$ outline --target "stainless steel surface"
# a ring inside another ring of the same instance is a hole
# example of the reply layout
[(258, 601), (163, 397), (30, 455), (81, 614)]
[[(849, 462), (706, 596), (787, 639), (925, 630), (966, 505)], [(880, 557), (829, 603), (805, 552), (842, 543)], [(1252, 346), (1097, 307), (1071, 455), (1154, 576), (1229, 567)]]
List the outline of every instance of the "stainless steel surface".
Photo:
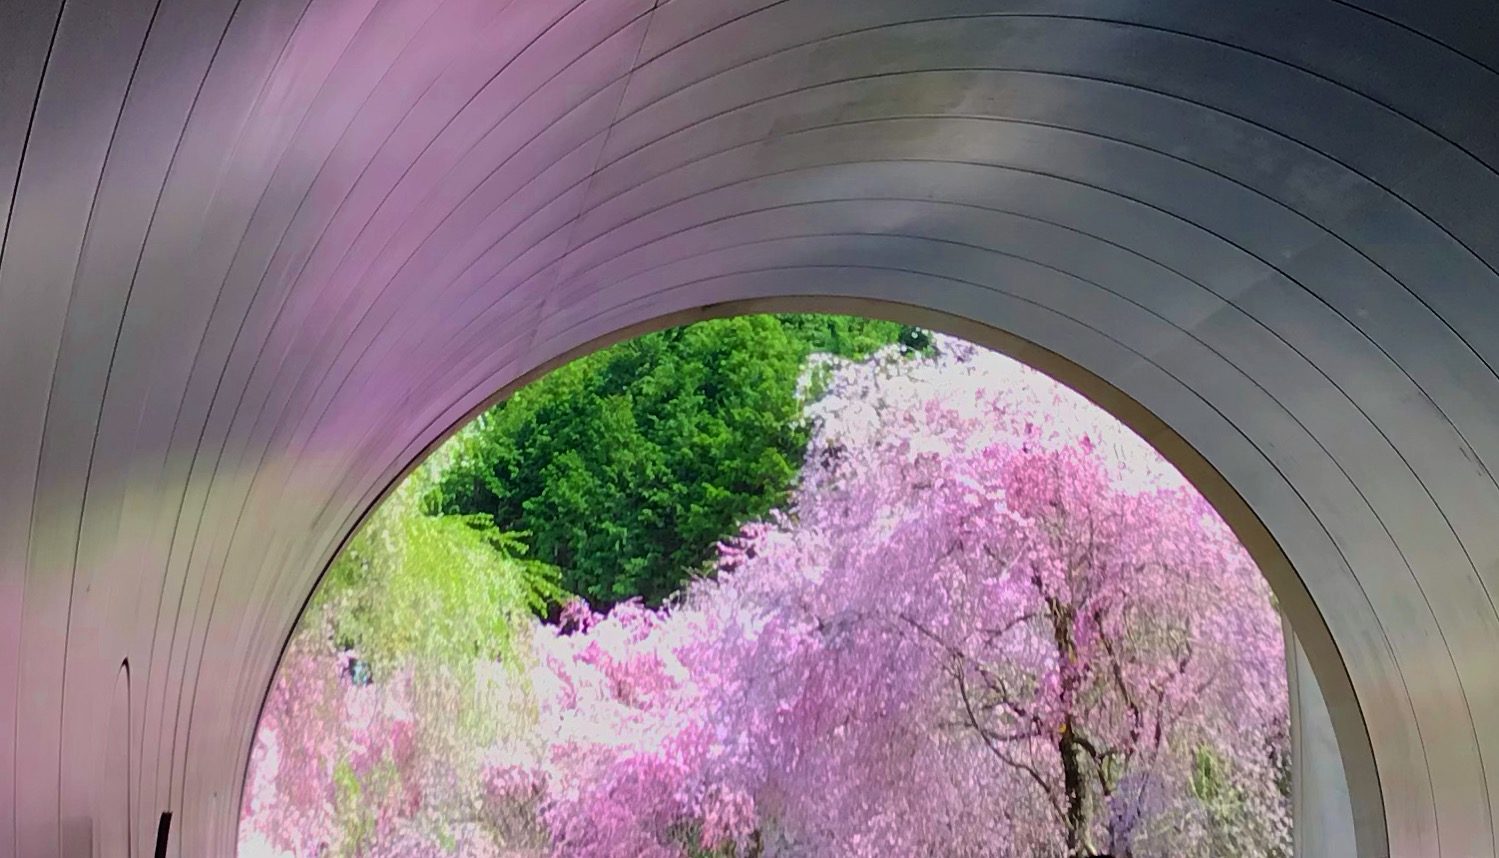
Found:
[(319, 572), (369, 505), (433, 440), (524, 374), (596, 340), (687, 314), (790, 305), (862, 309), (930, 321), (1022, 354), (1128, 416), (1209, 490), (1253, 546), (1287, 608), (1330, 705), (1351, 787), (1361, 855), (1494, 856), (1499, 769), (1499, 482), (1499, 7), (1485, 0), (1242, 0), (1236, 3), (1040, 0), (252, 0), (0, 0), (0, 812), (0, 856), (147, 855), (159, 812), (174, 811), (172, 855), (230, 854), (250, 733), (283, 642)]
[(1334, 728), (1329, 717), (1325, 701), (1305, 654), (1296, 643), (1288, 626), (1285, 630), (1291, 718), (1291, 794), (1293, 826), (1293, 855), (1323, 858), (1357, 858), (1357, 843), (1347, 781), (1343, 769)]

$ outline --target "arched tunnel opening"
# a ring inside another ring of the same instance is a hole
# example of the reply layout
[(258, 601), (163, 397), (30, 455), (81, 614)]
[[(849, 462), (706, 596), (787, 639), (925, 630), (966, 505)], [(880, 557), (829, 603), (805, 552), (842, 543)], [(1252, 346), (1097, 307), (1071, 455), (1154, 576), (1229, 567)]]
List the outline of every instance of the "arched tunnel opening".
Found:
[(0, 851), (19, 855), (150, 854), (160, 814), (171, 812), (169, 855), (231, 855), (245, 754), (279, 652), (317, 576), (381, 494), (463, 417), (530, 374), (634, 329), (755, 307), (857, 310), (862, 302), (1012, 353), (1092, 397), (1169, 455), (1235, 527), (1275, 586), (1325, 694), (1350, 784), (1360, 856), (1495, 855), (1493, 760), (1499, 729), (1490, 656), (1499, 646), (1499, 614), (1490, 595), (1499, 565), (1499, 339), (1499, 38), (1499, 10), (1465, 0), (1106, 4), (997, 0), (202, 0), (3, 0), (0, 16), (0, 686)]
[[(768, 314), (785, 319), (779, 314), (796, 313), (801, 318), (882, 320), (899, 323), (902, 329), (950, 335), (961, 330), (965, 338), (953, 341), (960, 345), (979, 345), (1043, 370), (1045, 374), (1082, 393), (1098, 409), (1118, 419), (1162, 456), (1162, 462), (1153, 464), (1137, 452), (1120, 454), (1119, 463), (1134, 463), (1129, 467), (1174, 468), (1209, 499), (1252, 558), (1274, 592), (1274, 604), (1284, 620), (1285, 652), (1276, 654), (1276, 660), (1284, 658), (1284, 669), (1289, 673), (1291, 733), (1289, 783), (1294, 821), (1295, 855), (1354, 855), (1358, 837), (1370, 836), (1358, 828), (1380, 819), (1379, 798), (1373, 781), (1349, 782), (1344, 766), (1356, 772), (1371, 766), (1366, 729), (1356, 701), (1348, 692), (1346, 668), (1338, 661), (1329, 664), (1322, 660), (1322, 653), (1312, 657), (1298, 639), (1303, 635), (1314, 644), (1326, 640), (1326, 627), (1301, 580), (1265, 527), (1228, 482), (1203, 457), (1149, 411), (1094, 374), (1048, 350), (991, 327), (919, 307), (863, 298), (821, 298), (786, 296), (694, 308), (617, 331), (584, 344), (523, 375), (462, 418), (417, 458), (366, 511), (360, 521), (368, 522), (396, 488), (402, 486), (427, 459), (432, 450), (443, 449), (439, 456), (450, 462), (466, 446), (448, 444), (455, 432), (471, 425), (478, 415), (556, 369), (646, 334), (711, 320)], [(329, 624), (328, 602), (314, 603), (310, 600), (303, 610), (297, 634), (301, 649), (296, 678), (282, 679), (288, 654), (284, 652), (274, 680), (286, 684), (274, 692), (279, 710), (272, 733), (292, 733), (270, 741), (284, 750), (270, 752), (281, 760), (267, 763), (262, 755), (258, 779), (255, 763), (251, 762), (245, 789), (258, 782), (260, 794), (253, 803), (262, 807), (253, 822), (242, 815), (239, 824), (241, 847), (252, 843), (252, 849), (268, 849), (278, 855), (277, 847), (267, 840), (262, 826), (285, 827), (287, 814), (311, 799), (312, 793), (300, 793), (311, 782), (300, 767), (281, 780), (275, 780), (274, 770), (289, 765), (285, 742), (305, 742), (308, 735), (317, 734), (317, 748), (330, 747), (340, 742), (349, 748), (366, 746), (370, 739), (362, 733), (368, 726), (338, 728), (339, 718), (350, 716), (349, 702), (329, 702), (349, 692), (334, 692), (328, 700), (329, 690), (307, 682), (318, 665), (307, 656), (329, 643), (357, 660), (344, 670), (351, 688), (369, 685), (373, 680), (367, 652), (361, 655), (357, 643), (338, 643), (338, 632)], [(424, 669), (419, 660), (399, 667), (398, 686), (375, 692), (388, 697), (398, 720), (416, 718), (410, 723), (419, 725), (423, 718), (411, 714), (415, 691), (407, 689), (407, 672), (438, 669), (435, 664)], [(485, 680), (531, 687), (532, 683), (577, 682), (578, 678), (553, 676), (541, 665), (522, 660), (499, 680), (486, 674)], [(305, 816), (302, 831), (275, 831), (289, 842), (328, 836), (342, 827), (338, 822), (329, 827)], [(294, 728), (288, 719), (299, 711), (313, 717), (305, 704), (315, 697), (331, 708), (317, 716), (320, 727), (308, 734), (307, 729)], [(1056, 405), (1053, 413), (1042, 407), (1035, 419), (1057, 422), (1058, 427), (1077, 419), (1076, 406)], [(512, 722), (505, 703), (495, 707), (492, 701), (485, 717), (504, 720), (510, 730), (540, 730), (539, 725), (517, 726), (530, 723), (523, 718)], [(359, 601), (373, 597), (363, 590), (367, 585), (344, 579), (338, 583), (338, 591), (354, 594)], [(567, 620), (558, 621), (555, 605), (543, 612), (545, 627), (559, 628), (558, 634), (569, 635)], [(1320, 671), (1332, 671), (1326, 682), (1331, 694), (1325, 694), (1310, 661), (1317, 657)], [(503, 843), (506, 836), (497, 831), (475, 835), (481, 843), (489, 836), (499, 837), (503, 848), (521, 848), (518, 843)], [(450, 823), (462, 828), (473, 822), (466, 814), (455, 814)], [(422, 484), (429, 485), (431, 480), (445, 471), (445, 467), (424, 474)], [(941, 374), (934, 378), (927, 376), (923, 383), (936, 389), (941, 383)], [(600, 733), (599, 740), (608, 746), (621, 739)], [(380, 527), (400, 529), (395, 519), (388, 519)], [(381, 776), (376, 770), (360, 780), (378, 781)], [(373, 705), (368, 701), (352, 704), (363, 711)], [(663, 622), (670, 612), (663, 606), (660, 618), (650, 622)], [(239, 804), (246, 814), (251, 806), (248, 797)], [(337, 836), (376, 837), (372, 834), (349, 835), (350, 829)], [(1084, 415), (1086, 426), (1102, 417)], [(394, 538), (381, 529), (382, 536), (367, 537), (378, 540)], [(280, 793), (284, 788), (298, 791), (296, 797)], [(607, 617), (608, 606), (602, 606), (597, 617)], [(414, 771), (409, 774), (418, 784), (423, 776)], [(333, 751), (329, 761), (349, 751)], [(557, 657), (556, 653), (544, 656), (531, 655), (544, 660)], [(1004, 384), (997, 375), (988, 384)], [(406, 575), (437, 574), (432, 572), (410, 572)], [(445, 696), (443, 707), (455, 706)], [(264, 724), (265, 708), (256, 723)], [(643, 649), (638, 657), (654, 657)], [(705, 716), (711, 721), (726, 713)], [(488, 776), (475, 775), (476, 784)], [(438, 813), (457, 811), (456, 805)], [(368, 565), (370, 559), (351, 561)], [(368, 553), (370, 542), (359, 550)], [(536, 702), (527, 702), (525, 708), (535, 707)], [(257, 737), (258, 746), (264, 743), (264, 737)], [(350, 531), (357, 534), (364, 523)], [(430, 622), (443, 622), (434, 615)], [(1237, 693), (1252, 693), (1246, 687)], [(497, 659), (508, 664), (506, 655)], [(480, 662), (487, 665), (491, 659), (483, 658)], [(753, 357), (753, 346), (745, 353)], [(529, 741), (556, 741), (537, 738)], [(269, 747), (259, 749), (263, 756)], [(1101, 431), (1109, 432), (1106, 422)], [(323, 750), (314, 753), (329, 756)]]

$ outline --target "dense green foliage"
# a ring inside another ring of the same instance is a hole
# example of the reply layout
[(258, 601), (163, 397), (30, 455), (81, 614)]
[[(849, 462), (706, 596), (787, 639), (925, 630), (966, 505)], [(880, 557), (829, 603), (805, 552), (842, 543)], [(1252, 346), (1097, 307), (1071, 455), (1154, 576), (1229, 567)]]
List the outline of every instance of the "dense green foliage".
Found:
[(510, 633), (518, 616), (539, 612), (562, 594), (558, 569), (527, 558), (522, 535), (500, 531), (485, 514), (433, 516), (420, 514), (420, 502), (443, 463), (434, 458), (404, 482), (373, 514), (331, 566), (308, 616), (330, 616), (335, 642), (342, 648), (355, 650), (371, 666), (382, 672), (397, 664), (412, 661), (453, 665), (469, 663), (475, 656), (505, 659), (509, 654)]
[(801, 348), (802, 357), (812, 353), (827, 353), (858, 360), (866, 358), (882, 347), (898, 342), (910, 351), (928, 351), (932, 346), (932, 336), (929, 331), (911, 326), (853, 316), (818, 314), (785, 314), (766, 318), (774, 320)]
[(535, 382), (479, 418), (427, 502), (432, 512), (463, 515), (486, 514), (504, 529), (525, 532), (536, 558), (562, 568), (564, 588), (604, 607), (638, 595), (654, 605), (667, 597), (711, 557), (715, 543), (784, 502), (800, 466), (807, 441), (796, 388), (805, 357), (817, 351), (858, 358), (895, 341), (920, 350), (931, 342), (925, 332), (892, 323), (841, 316), (800, 314), (722, 319), (647, 335), (580, 359)]

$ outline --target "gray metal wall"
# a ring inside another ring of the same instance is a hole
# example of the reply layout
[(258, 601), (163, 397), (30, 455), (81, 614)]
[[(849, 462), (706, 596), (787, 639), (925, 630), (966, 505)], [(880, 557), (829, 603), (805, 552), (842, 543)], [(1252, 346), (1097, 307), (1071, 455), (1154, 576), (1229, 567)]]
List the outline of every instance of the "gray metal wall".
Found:
[(1290, 629), (1286, 628), (1286, 655), (1289, 684), (1289, 703), (1291, 712), (1293, 855), (1320, 858), (1356, 858), (1357, 852), (1351, 802), (1334, 729), (1323, 697), (1307, 658)]
[(1499, 7), (1482, 0), (191, 0), (0, 0), (0, 780), (0, 855), (147, 854), (160, 810), (176, 812), (173, 855), (229, 854), (251, 730), (283, 642), (319, 572), (372, 501), (438, 436), (524, 373), (593, 342), (678, 314), (783, 306), (852, 307), (928, 321), (1016, 352), (1084, 389), (1140, 427), (1210, 492), (1266, 566), (1326, 695), (1348, 775), (1361, 855), (1494, 856), (1499, 757), (1499, 617), (1490, 591), (1499, 585)]

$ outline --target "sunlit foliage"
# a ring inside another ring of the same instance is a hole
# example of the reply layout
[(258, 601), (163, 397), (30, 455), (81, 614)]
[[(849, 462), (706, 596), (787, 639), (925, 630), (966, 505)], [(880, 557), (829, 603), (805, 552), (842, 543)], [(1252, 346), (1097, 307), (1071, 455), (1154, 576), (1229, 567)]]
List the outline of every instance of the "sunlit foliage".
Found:
[(554, 738), (544, 754), (491, 780), (541, 786), (543, 816), (558, 856), (682, 858), (693, 855), (1053, 858), (1177, 856), (1285, 856), (1289, 848), (1286, 681), (1279, 620), (1262, 577), (1214, 510), (1137, 438), (1049, 380), (994, 355), (967, 356), (954, 344), (944, 360), (916, 363), (886, 359), (837, 368), (818, 407), (808, 466), (790, 514), (751, 527), (722, 551), (717, 579), (699, 581), (668, 611), (621, 604), (604, 617), (577, 605), (537, 639), (541, 730)]
[(371, 516), (334, 563), (290, 641), (264, 709), (246, 787), (242, 850), (301, 856), (390, 856), (449, 853), (464, 843), (491, 844), (494, 840), (484, 822), (481, 749), (493, 746), (524, 726), (528, 698), (518, 656), (529, 649), (530, 618), (561, 595), (556, 569), (525, 558), (523, 542), (479, 516), (439, 517), (421, 515), (418, 502), (446, 457), (440, 454), (404, 483)]
[[(468, 430), (375, 513), (341, 557), (290, 643), (257, 738), (245, 799), (243, 856), (427, 856), (588, 858), (1086, 858), (1282, 858), (1289, 854), (1288, 711), (1281, 623), (1263, 578), (1213, 508), (1145, 443), (1081, 398), (1017, 363), (953, 340), (907, 340), (852, 359), (824, 355), (801, 367), (790, 419), (804, 459), (792, 490), (739, 531), (717, 532), (704, 569), (658, 605), (610, 578), (598, 607), (567, 595), (555, 567), (527, 557), (524, 534), (503, 531), (484, 515), (424, 516), (442, 468), (467, 468), (494, 451), (494, 426)], [(566, 414), (563, 393), (603, 390), (581, 376), (563, 377), (550, 402), (521, 403), (528, 433)], [(711, 392), (639, 371), (663, 399)], [(743, 355), (723, 357), (727, 378), (754, 377)], [(650, 421), (634, 421), (629, 430), (648, 441)], [(640, 503), (668, 503), (643, 484)], [(759, 348), (748, 325), (737, 349)], [(747, 455), (731, 444), (712, 455)]]
[(532, 384), (481, 417), (457, 447), (455, 459), (428, 500), (431, 509), (448, 513), (483, 513), (511, 528), (526, 531), (536, 557), (563, 569), (565, 588), (603, 607), (636, 596), (656, 605), (710, 561), (716, 541), (783, 503), (799, 469), (808, 436), (800, 418), (797, 384), (805, 358), (814, 351), (860, 356), (899, 340), (916, 349), (929, 343), (924, 331), (839, 315), (746, 316), (712, 321), (643, 336), (575, 361)]

